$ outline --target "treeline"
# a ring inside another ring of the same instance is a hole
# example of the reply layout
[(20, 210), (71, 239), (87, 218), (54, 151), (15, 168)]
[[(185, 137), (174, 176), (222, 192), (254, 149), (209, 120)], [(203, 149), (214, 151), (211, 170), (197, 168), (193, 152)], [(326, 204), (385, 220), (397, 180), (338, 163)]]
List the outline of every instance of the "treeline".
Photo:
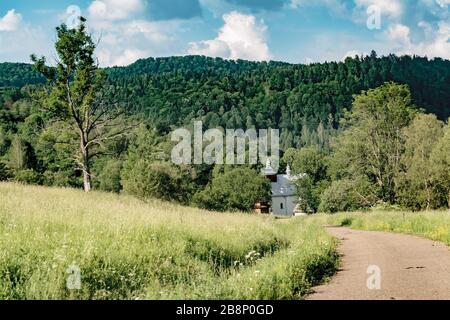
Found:
[(391, 83), (387, 83), (376, 89), (372, 89), (355, 97), (351, 113), (347, 113), (342, 122), (342, 132), (332, 141), (330, 153), (316, 145), (301, 149), (291, 149), (286, 152), (284, 161), (291, 164), (294, 172), (307, 174), (305, 178), (299, 180), (297, 184), (301, 208), (307, 212), (335, 212), (359, 210), (377, 207), (391, 208), (395, 205), (399, 208), (406, 208), (416, 211), (450, 207), (450, 123), (445, 124), (434, 115), (421, 112), (412, 102), (410, 91), (407, 86)]

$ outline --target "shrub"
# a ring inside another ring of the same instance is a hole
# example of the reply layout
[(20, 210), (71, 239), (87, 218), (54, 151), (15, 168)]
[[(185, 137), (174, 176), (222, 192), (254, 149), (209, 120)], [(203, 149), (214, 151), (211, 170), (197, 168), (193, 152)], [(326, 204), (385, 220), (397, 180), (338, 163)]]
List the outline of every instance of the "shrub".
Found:
[(206, 187), (206, 189), (195, 195), (193, 201), (200, 207), (212, 210), (221, 211), (250, 211), (256, 202), (261, 201), (269, 201), (271, 190), (269, 181), (252, 169), (246, 168), (235, 168), (220, 174), (213, 178), (212, 182)]
[(10, 173), (5, 164), (1, 162), (0, 163), (0, 181), (4, 181), (10, 178)]
[(344, 218), (341, 222), (341, 226), (350, 226), (352, 224), (353, 220), (352, 218)]
[(15, 181), (27, 184), (40, 184), (41, 182), (41, 178), (40, 174), (31, 169), (23, 169), (21, 170), (17, 170), (14, 175), (14, 179)]
[(122, 189), (121, 180), (120, 176), (122, 168), (122, 161), (110, 160), (105, 164), (97, 178), (98, 188), (103, 191), (119, 193)]
[(43, 177), (43, 184), (48, 186), (67, 187), (71, 187), (75, 185), (74, 183), (74, 179), (70, 176), (70, 173), (63, 171), (51, 172), (53, 171), (45, 171)]
[(183, 203), (187, 202), (190, 196), (190, 188), (189, 181), (183, 174), (181, 170), (168, 163), (162, 162), (152, 162), (145, 160), (140, 160), (135, 163), (134, 167), (130, 170), (126, 170), (122, 178), (123, 190), (127, 193), (134, 195), (142, 199), (147, 199), (154, 198), (169, 201), (171, 200)]
[(356, 180), (351, 180), (347, 179), (334, 181), (329, 188), (325, 190), (321, 197), (321, 201), (319, 211), (324, 212), (333, 213), (347, 211), (353, 211), (361, 209), (369, 209), (374, 203), (376, 198), (373, 192), (371, 184), (363, 178)]

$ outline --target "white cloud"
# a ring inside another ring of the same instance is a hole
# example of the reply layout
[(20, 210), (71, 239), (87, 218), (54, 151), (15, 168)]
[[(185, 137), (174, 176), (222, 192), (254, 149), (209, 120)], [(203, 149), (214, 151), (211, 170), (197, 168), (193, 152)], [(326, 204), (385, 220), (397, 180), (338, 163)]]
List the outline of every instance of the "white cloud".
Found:
[(101, 66), (112, 66), (116, 65), (121, 66), (130, 64), (141, 58), (145, 58), (151, 56), (168, 55), (172, 55), (175, 50), (174, 40), (171, 34), (175, 33), (181, 22), (176, 20), (164, 21), (151, 21), (138, 19), (147, 4), (144, 0), (94, 0), (87, 9), (89, 29), (100, 38), (97, 54)]
[(216, 39), (190, 43), (189, 54), (198, 54), (210, 56), (219, 56), (228, 59), (244, 59), (258, 61), (270, 60), (272, 56), (265, 39), (267, 28), (263, 21), (258, 22), (254, 15), (247, 15), (234, 11), (227, 14), (223, 15), (224, 25), (220, 30)]
[(419, 54), (425, 55), (429, 57), (440, 57), (450, 59), (450, 22), (442, 21), (438, 23), (438, 28), (432, 37), (432, 39), (419, 44), (417, 49), (419, 52)]
[(170, 23), (163, 23), (151, 22), (144, 20), (134, 20), (124, 25), (123, 31), (125, 36), (132, 36), (140, 34), (144, 35), (146, 39), (154, 43), (160, 43), (165, 42), (170, 40), (170, 37), (164, 33), (165, 27), (169, 27)]
[(43, 55), (50, 56), (52, 52), (50, 45), (51, 41), (46, 33), (40, 27), (32, 27), (24, 21), (21, 14), (16, 12), (14, 9), (10, 9), (2, 18), (0, 15), (0, 61), (21, 62), (30, 62), (30, 54), (35, 53), (39, 55)]
[(450, 22), (442, 21), (438, 23), (438, 28), (435, 29), (428, 23), (421, 21), (418, 25), (426, 32), (426, 37), (423, 41), (415, 42), (411, 39), (410, 29), (403, 25), (395, 25), (390, 27), (387, 32), (388, 39), (393, 42), (393, 46), (398, 54), (414, 54), (424, 56), (431, 58), (439, 57), (447, 59), (450, 59)]
[(226, 42), (216, 39), (212, 40), (208, 40), (199, 42), (194, 42), (190, 44), (189, 53), (192, 54), (209, 56), (216, 57), (220, 57), (229, 58), (232, 54), (230, 48)]
[(444, 8), (449, 5), (450, 5), (450, 0), (436, 0), (437, 4), (441, 7)]
[(134, 62), (138, 59), (151, 56), (170, 55), (180, 46), (176, 47), (175, 40), (171, 35), (179, 28), (180, 22), (176, 21), (157, 21), (135, 20), (126, 20), (113, 23), (101, 24), (94, 22), (89, 24), (91, 30), (97, 35), (101, 35), (97, 53), (99, 60), (101, 66), (126, 65)]
[(17, 30), (22, 20), (22, 16), (20, 14), (16, 13), (14, 9), (7, 11), (6, 15), (0, 18), (0, 31), (13, 31)]
[(127, 19), (144, 8), (144, 3), (140, 0), (125, 0), (127, 1), (119, 0), (94, 0), (88, 8), (88, 13), (92, 19), (103, 20), (110, 20), (110, 21)]
[(141, 58), (147, 58), (149, 54), (148, 52), (143, 50), (137, 49), (126, 49), (119, 53), (114, 53), (107, 49), (100, 49), (97, 54), (99, 61), (101, 61), (102, 65), (113, 66), (125, 66), (130, 64)]
[(410, 45), (411, 42), (410, 37), (410, 28), (404, 25), (400, 24), (396, 24), (390, 26), (387, 31), (387, 34), (390, 40), (391, 40), (398, 43), (398, 44), (403, 46)]

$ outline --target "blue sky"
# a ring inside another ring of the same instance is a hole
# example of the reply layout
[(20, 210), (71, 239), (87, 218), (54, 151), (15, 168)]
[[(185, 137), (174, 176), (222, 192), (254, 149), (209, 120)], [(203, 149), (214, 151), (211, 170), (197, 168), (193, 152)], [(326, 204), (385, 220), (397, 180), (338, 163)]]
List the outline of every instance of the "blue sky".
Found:
[(0, 5), (0, 61), (28, 62), (31, 53), (53, 57), (52, 47), (55, 37), (54, 27), (62, 23), (73, 24), (78, 13), (88, 18), (89, 29), (99, 42), (97, 54), (102, 66), (127, 65), (142, 57), (198, 54), (223, 57), (228, 59), (273, 60), (301, 63), (341, 60), (348, 55), (367, 54), (373, 49), (380, 54), (413, 54), (450, 59), (450, 0), (225, 0), (42, 0), (38, 1), (24, 0), (1, 0)]

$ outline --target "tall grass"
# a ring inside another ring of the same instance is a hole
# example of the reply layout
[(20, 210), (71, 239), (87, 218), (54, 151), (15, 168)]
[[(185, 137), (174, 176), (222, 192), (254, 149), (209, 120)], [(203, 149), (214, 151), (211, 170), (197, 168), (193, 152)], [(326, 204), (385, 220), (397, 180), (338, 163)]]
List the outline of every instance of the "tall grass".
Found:
[(378, 211), (362, 213), (343, 213), (331, 216), (321, 215), (315, 218), (323, 223), (343, 225), (362, 230), (383, 231), (411, 234), (421, 236), (450, 245), (450, 211), (432, 211), (416, 213), (404, 211)]
[[(336, 243), (314, 219), (275, 220), (271, 217), (240, 214), (220, 214), (157, 201), (145, 203), (131, 197), (92, 192), (88, 194), (75, 190), (26, 186), (6, 183), (0, 185), (0, 299), (261, 299), (301, 299), (310, 287), (332, 274), (336, 266)], [(67, 287), (68, 269), (73, 264), (81, 270), (81, 290), (71, 290)]]

